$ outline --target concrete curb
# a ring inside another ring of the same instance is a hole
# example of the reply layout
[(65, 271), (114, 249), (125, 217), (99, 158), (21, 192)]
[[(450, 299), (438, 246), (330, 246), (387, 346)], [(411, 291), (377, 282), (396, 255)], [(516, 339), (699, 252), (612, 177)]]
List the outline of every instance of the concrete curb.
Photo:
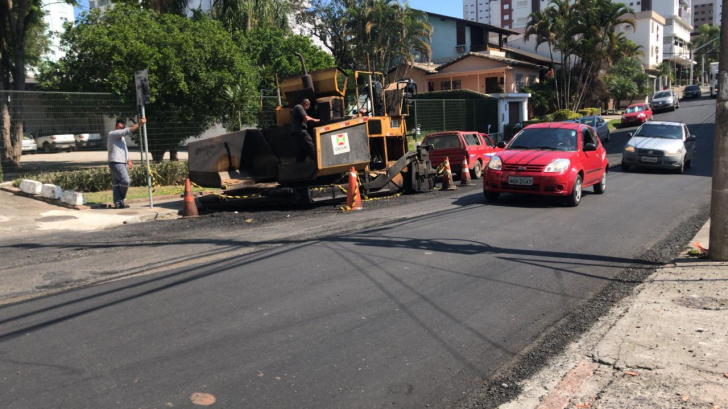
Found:
[(93, 207), (86, 205), (70, 205), (62, 201), (62, 199), (53, 199), (44, 197), (39, 195), (35, 195), (29, 194), (22, 192), (20, 189), (13, 187), (11, 183), (10, 185), (0, 185), (0, 190), (15, 194), (16, 195), (33, 199), (51, 204), (58, 206), (76, 210), (88, 210)]
[(522, 393), (511, 402), (501, 405), (501, 409), (541, 408), (545, 409), (600, 408), (604, 409), (633, 408), (728, 408), (728, 348), (723, 340), (728, 336), (728, 279), (728, 263), (713, 262), (704, 258), (687, 256), (697, 241), (707, 248), (710, 221), (697, 234), (688, 247), (673, 262), (659, 269), (634, 290), (633, 294), (620, 302), (577, 341), (568, 346), (563, 353), (553, 357), (547, 366), (532, 377), (520, 383)]

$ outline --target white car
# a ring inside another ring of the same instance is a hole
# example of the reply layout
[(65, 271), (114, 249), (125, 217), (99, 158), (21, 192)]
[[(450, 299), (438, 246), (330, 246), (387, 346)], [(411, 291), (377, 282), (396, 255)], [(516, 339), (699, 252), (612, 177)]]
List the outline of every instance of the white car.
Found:
[(61, 150), (65, 150), (69, 153), (76, 145), (76, 141), (73, 134), (56, 134), (39, 132), (35, 139), (39, 148), (46, 152)]
[(22, 153), (36, 154), (37, 150), (37, 144), (35, 140), (32, 136), (25, 135), (23, 136), (22, 147)]
[(101, 148), (103, 140), (99, 133), (81, 133), (74, 136), (77, 148)]

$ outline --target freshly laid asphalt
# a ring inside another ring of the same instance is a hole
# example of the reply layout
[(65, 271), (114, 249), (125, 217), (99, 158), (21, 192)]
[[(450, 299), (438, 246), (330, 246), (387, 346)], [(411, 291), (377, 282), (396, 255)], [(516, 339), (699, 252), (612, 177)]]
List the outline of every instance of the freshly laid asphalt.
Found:
[[(543, 334), (574, 311), (593, 301), (592, 297), (629, 267), (649, 270), (661, 261), (644, 255), (705, 216), (710, 197), (715, 101), (703, 99), (681, 103), (680, 110), (656, 115), (655, 120), (684, 121), (698, 138), (694, 165), (684, 176), (660, 171), (625, 173), (613, 166), (605, 195), (586, 194), (579, 208), (567, 208), (555, 200), (505, 195), (497, 203), (484, 203), (480, 189), (463, 190), (452, 199), (457, 208), (342, 235), (334, 235), (146, 275), (0, 307), (0, 386), (3, 408), (137, 408), (190, 407), (215, 400), (213, 407), (246, 408), (316, 408), (449, 407), (477, 392), (484, 381), (512, 363)], [(620, 154), (630, 130), (619, 130), (606, 147), (612, 156)], [(411, 201), (412, 210), (427, 208), (428, 201)], [(127, 248), (128, 259), (144, 249)], [(210, 217), (198, 223), (215, 222)]]

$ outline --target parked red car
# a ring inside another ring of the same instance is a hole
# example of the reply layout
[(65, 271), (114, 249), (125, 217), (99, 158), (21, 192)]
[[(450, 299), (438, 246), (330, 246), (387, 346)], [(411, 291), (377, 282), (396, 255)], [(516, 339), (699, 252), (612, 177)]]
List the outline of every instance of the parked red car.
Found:
[(431, 164), (436, 167), (441, 165), (447, 156), (449, 158), (451, 169), (453, 173), (461, 174), (462, 170), (462, 162), (464, 157), (468, 156), (468, 163), (472, 178), (477, 179), (481, 177), (484, 166), (489, 162), (490, 156), (499, 150), (495, 145), (490, 137), (485, 134), (481, 133), (465, 131), (446, 131), (427, 135), (423, 140), (422, 144), (427, 144), (434, 147), (430, 155)]
[(653, 119), (653, 112), (649, 104), (643, 103), (637, 103), (629, 106), (625, 111), (621, 118), (621, 125), (624, 126), (640, 125), (644, 123)]
[(492, 157), (487, 166), (483, 180), (484, 197), (489, 201), (496, 201), (501, 193), (523, 193), (565, 197), (569, 205), (578, 206), (581, 200), (584, 187), (594, 186), (594, 192), (600, 194), (605, 192), (609, 165), (605, 150), (592, 127), (578, 123), (553, 122), (530, 125), (514, 136), (505, 149)]

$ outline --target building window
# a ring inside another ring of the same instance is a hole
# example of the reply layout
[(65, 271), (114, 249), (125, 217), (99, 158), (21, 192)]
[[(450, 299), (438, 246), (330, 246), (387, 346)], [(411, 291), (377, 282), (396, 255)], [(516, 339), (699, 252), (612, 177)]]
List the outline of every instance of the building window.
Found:
[(440, 87), (441, 91), (450, 90), (451, 90), (451, 82), (449, 81), (441, 81), (441, 83)]
[(430, 81), (429, 83), (428, 81), (428, 92), (434, 92), (435, 90), (435, 86), (434, 82)]
[(510, 9), (509, 8), (509, 6), (510, 5), (507, 4), (503, 5), (503, 9), (506, 10)]
[(509, 15), (504, 15), (503, 19), (507, 21), (508, 19), (509, 21)]
[(522, 74), (516, 74), (515, 79), (515, 85), (516, 89), (515, 90), (516, 92), (520, 92), (523, 87), (525, 86), (524, 81), (524, 75)]
[(517, 8), (524, 8), (528, 6), (528, 2), (526, 1), (518, 1), (517, 4)]

